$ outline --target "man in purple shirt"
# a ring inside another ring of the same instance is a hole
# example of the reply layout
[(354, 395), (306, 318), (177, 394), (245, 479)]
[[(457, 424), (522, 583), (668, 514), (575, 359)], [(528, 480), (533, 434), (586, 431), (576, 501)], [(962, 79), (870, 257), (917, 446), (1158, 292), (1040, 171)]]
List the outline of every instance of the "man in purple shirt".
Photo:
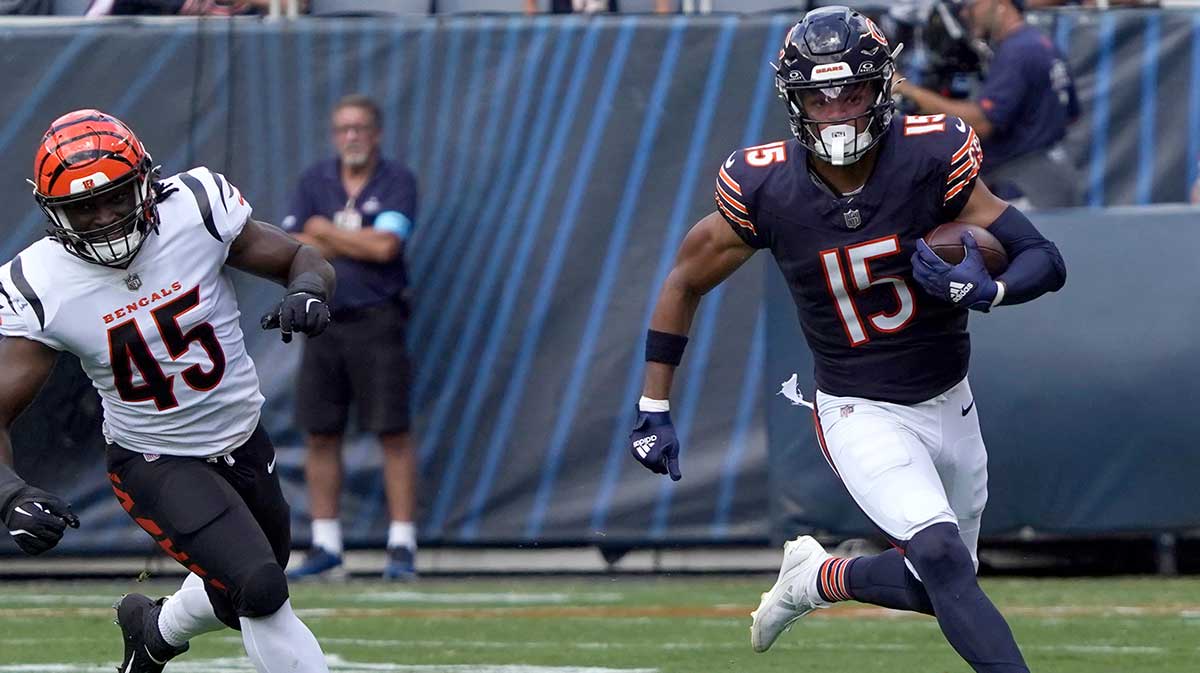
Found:
[(946, 3), (955, 9), (981, 51), (992, 53), (985, 60), (986, 75), (978, 96), (971, 100), (954, 100), (906, 81), (898, 82), (895, 92), (911, 100), (922, 114), (942, 113), (963, 118), (981, 137), (985, 159), (982, 178), (992, 191), (1003, 198), (1036, 207), (1060, 207), (1078, 205), (1080, 182), (1061, 145), (1068, 125), (1079, 116), (1079, 105), (1073, 81), (1065, 60), (1045, 33), (1025, 22), (1022, 0), (956, 0)]
[(340, 571), (343, 549), (338, 507), (342, 476), (341, 443), (353, 407), (358, 430), (377, 434), (384, 454), (384, 479), (390, 514), (386, 578), (404, 580), (414, 578), (416, 465), (409, 425), (410, 366), (406, 350), (407, 276), (402, 253), (416, 214), (417, 186), (413, 173), (403, 165), (380, 157), (381, 117), (378, 106), (366, 96), (352, 95), (341, 99), (332, 112), (333, 143), (339, 156), (315, 164), (303, 173), (289, 213), (281, 225), (303, 242), (317, 248), (334, 267), (340, 279), (331, 302), (333, 321), (325, 339), (306, 342), (298, 384), (297, 423), (308, 434), (306, 468), (311, 510), (313, 547), (303, 565), (291, 573), (295, 578)]

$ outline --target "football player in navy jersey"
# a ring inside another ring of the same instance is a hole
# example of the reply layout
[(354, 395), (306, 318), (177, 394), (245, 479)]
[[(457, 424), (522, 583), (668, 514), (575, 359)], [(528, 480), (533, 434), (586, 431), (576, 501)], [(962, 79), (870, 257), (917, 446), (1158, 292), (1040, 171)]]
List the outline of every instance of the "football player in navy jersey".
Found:
[[(847, 559), (830, 557), (811, 536), (787, 542), (779, 577), (753, 614), (751, 641), (755, 651), (766, 651), (789, 625), (811, 611), (846, 599), (934, 615), (951, 646), (978, 672), (1028, 672), (1008, 625), (976, 582), (978, 533), (986, 496), (986, 453), (967, 376), (969, 356), (968, 311), (1026, 302), (1063, 286), (1066, 268), (1056, 246), (1041, 235), (1023, 214), (992, 195), (977, 179), (983, 156), (976, 133), (961, 119), (940, 115), (896, 117), (891, 84), (896, 51), (871, 19), (841, 6), (812, 10), (788, 32), (777, 67), (776, 85), (786, 105), (794, 138), (734, 152), (717, 172), (716, 211), (699, 221), (687, 235), (657, 300), (646, 342), (647, 373), (629, 450), (650, 470), (680, 480), (679, 448), (669, 413), (669, 392), (700, 298), (730, 275), (760, 248), (769, 248), (789, 285), (815, 365), (817, 433), (826, 458), (859, 506), (896, 547), (879, 555)], [(950, 220), (986, 227), (1007, 248), (1010, 266), (994, 279), (988, 272), (973, 238), (964, 235), (965, 259), (955, 266), (940, 260), (921, 238), (935, 227)]]

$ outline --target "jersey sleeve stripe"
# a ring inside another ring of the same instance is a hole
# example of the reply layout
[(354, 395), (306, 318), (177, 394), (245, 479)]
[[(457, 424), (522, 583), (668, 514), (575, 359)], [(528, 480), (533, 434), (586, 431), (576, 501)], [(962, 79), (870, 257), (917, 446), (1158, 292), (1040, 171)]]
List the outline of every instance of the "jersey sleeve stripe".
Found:
[(13, 261), (10, 268), (10, 273), (16, 289), (25, 299), (37, 316), (41, 329), (45, 330), (45, 320), (44, 309), (39, 297), (27, 280), (23, 272), (22, 258), (18, 255)]
[(204, 226), (213, 237), (218, 241), (224, 242), (217, 229), (213, 218), (210, 201), (203, 183), (193, 176), (185, 173), (179, 175), (181, 181), (192, 193), (195, 198), (203, 220)]
[(735, 193), (740, 196), (742, 195), (740, 184), (733, 180), (724, 167), (723, 165), (719, 171), (719, 178)]
[(972, 145), (976, 138), (976, 134), (973, 128), (971, 129), (963, 146), (951, 157), (951, 164), (958, 162), (970, 151)]
[(957, 179), (972, 168), (971, 162), (965, 162), (948, 176), (947, 181), (948, 185), (953, 183)]
[[(222, 197), (220, 200), (226, 213), (228, 213), (228, 205), (225, 194), (227, 186), (226, 182), (221, 174), (213, 172), (212, 175), (218, 187), (218, 194)], [(230, 197), (233, 195), (230, 192)]]
[(726, 219), (735, 224), (749, 230), (753, 233), (757, 234), (756, 230), (752, 222), (747, 219), (738, 216), (731, 212), (729, 208), (718, 198), (716, 201), (719, 210)]
[(718, 181), (717, 187), (717, 191), (720, 197), (733, 209), (745, 215), (749, 216), (749, 210), (740, 201), (729, 194)]

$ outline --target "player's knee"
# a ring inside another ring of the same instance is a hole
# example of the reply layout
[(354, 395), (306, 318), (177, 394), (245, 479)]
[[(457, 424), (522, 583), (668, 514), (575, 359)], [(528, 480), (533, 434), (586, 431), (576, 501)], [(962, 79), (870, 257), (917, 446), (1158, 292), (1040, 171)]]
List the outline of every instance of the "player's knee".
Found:
[(284, 571), (277, 563), (265, 563), (248, 575), (244, 585), (241, 589), (236, 611), (240, 617), (254, 618), (268, 616), (275, 613), (289, 598), (288, 587)]
[(906, 556), (915, 568), (926, 585), (930, 587), (937, 585), (943, 586), (975, 581), (975, 564), (968, 549), (962, 541), (956, 526), (950, 523), (939, 523), (918, 532), (909, 542), (906, 548)]

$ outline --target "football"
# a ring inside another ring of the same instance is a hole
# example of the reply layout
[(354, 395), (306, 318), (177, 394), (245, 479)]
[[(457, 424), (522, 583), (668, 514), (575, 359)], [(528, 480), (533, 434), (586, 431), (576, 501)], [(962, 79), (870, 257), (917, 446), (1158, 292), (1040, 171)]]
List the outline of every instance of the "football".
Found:
[(940, 225), (923, 237), (928, 246), (944, 261), (951, 264), (959, 264), (965, 256), (965, 249), (961, 241), (962, 234), (966, 232), (973, 234), (984, 260), (987, 270), (994, 276), (1004, 271), (1008, 265), (1008, 255), (1000, 242), (986, 228), (970, 224), (951, 222)]

